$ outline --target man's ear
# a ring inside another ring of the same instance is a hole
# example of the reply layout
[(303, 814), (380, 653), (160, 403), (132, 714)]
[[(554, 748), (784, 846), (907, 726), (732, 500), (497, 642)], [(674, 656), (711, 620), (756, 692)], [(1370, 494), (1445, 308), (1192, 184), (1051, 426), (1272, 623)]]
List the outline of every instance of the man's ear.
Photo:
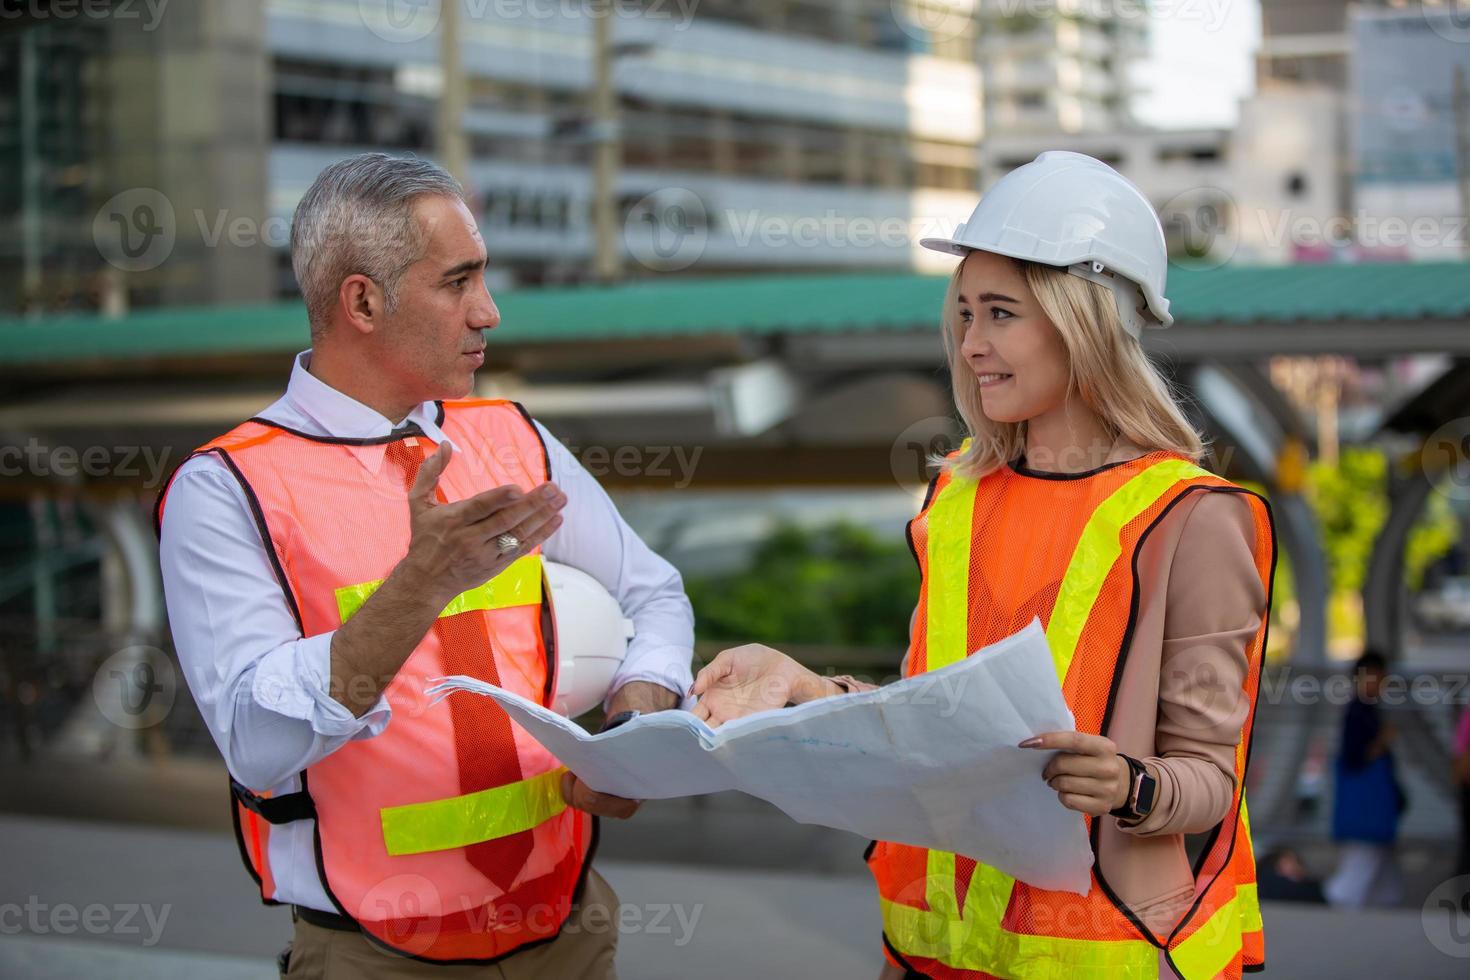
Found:
[(346, 319), (354, 329), (363, 334), (370, 334), (382, 321), (386, 305), (382, 291), (374, 280), (364, 274), (353, 274), (343, 280), (339, 289), (339, 304)]

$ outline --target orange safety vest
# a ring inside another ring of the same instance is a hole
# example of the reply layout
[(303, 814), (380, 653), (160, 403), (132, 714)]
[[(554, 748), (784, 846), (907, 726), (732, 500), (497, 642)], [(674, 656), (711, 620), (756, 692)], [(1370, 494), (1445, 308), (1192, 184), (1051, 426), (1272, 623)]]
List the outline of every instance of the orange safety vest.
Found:
[[(423, 691), (444, 669), (439, 629), (428, 632), (383, 691), (394, 711), (389, 725), (374, 738), (351, 741), (300, 773), (301, 792), (265, 798), (232, 781), (235, 825), (243, 858), (269, 904), (276, 892), (269, 859), (270, 826), (297, 819), (315, 819), (316, 863), (325, 891), (340, 913), (355, 920), (367, 935), (396, 952), (434, 962), (486, 962), (558, 935), (583, 884), (595, 844), (596, 823), (589, 815), (565, 806), (558, 784), (563, 767), (520, 728), (512, 726), (522, 780), (467, 789), (461, 785), (451, 703), (430, 706)], [(305, 638), (336, 629), (358, 610), (407, 552), (411, 535), (403, 469), (383, 458), (386, 444), (423, 435), (414, 425), (381, 439), (336, 439), (306, 435), (254, 418), (190, 454), (214, 453), (227, 465), (244, 489), (283, 591)], [(454, 598), (439, 617), (476, 617), (447, 635), (494, 664), (501, 686), (548, 707), (555, 700), (554, 638), (539, 547), (492, 579)], [(511, 483), (527, 491), (549, 478), (545, 447), (524, 409), (504, 400), (461, 400), (441, 403), (438, 424), (457, 449), (438, 483), (443, 500), (456, 501)], [(526, 833), (532, 836), (519, 872), (497, 875), (506, 891), (466, 859), (470, 845)], [(167, 485), (156, 508), (160, 528), (165, 515)]]
[[(1269, 595), (1275, 560), (1274, 531), (1268, 502), (1173, 453), (1160, 451), (1085, 475), (1046, 481), (1003, 467), (978, 480), (942, 473), (908, 531), (922, 575), (918, 612), (905, 669), (911, 675), (943, 667), (1020, 629), (1036, 616), (1044, 623), (1063, 693), (1080, 732), (1099, 734), (1108, 731), (1116, 688), (1133, 632), (1139, 586), (1137, 559), (1147, 534), (1191, 492), (1241, 493), (1255, 516), (1257, 569)], [(1265, 617), (1249, 649), (1244, 694), (1251, 706), (1235, 756), (1236, 789), (1227, 815), (1211, 832), (1195, 868), (1195, 902), (1171, 934), (1156, 937), (1117, 896), (1094, 861), (1089, 895), (1038, 889), (968, 857), (888, 842), (874, 842), (867, 855), (882, 907), (886, 952), (897, 965), (927, 977), (1141, 980), (1158, 978), (1160, 951), (1183, 980), (1230, 979), (1263, 967), (1264, 947), (1244, 789), (1266, 633)], [(1084, 816), (1095, 855), (1099, 822)]]

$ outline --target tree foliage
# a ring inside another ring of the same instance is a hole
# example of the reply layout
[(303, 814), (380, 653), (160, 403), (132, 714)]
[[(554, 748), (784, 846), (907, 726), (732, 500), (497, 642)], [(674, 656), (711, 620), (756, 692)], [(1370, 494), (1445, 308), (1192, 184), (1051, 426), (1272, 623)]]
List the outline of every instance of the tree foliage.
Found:
[(915, 560), (901, 536), (890, 542), (861, 527), (841, 522), (810, 530), (785, 523), (757, 547), (747, 568), (739, 573), (689, 578), (685, 587), (697, 613), (698, 638), (725, 641), (873, 646), (906, 644), (909, 618), (917, 598), (919, 577)]

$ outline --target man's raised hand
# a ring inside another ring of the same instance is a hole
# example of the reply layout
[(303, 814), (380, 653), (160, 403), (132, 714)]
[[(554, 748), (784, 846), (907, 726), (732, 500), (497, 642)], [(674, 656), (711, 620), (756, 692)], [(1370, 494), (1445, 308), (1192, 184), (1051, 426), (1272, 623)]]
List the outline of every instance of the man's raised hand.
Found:
[[(543, 543), (561, 525), (566, 496), (554, 483), (545, 483), (527, 493), (512, 485), (496, 487), (461, 501), (445, 502), (438, 491), (438, 482), (452, 457), (453, 449), (446, 440), (423, 463), (408, 494), (412, 537), (405, 561), (448, 602), (452, 597), (486, 582), (509, 566), (516, 558)], [(496, 540), (507, 532), (520, 541), (516, 551), (502, 553)]]

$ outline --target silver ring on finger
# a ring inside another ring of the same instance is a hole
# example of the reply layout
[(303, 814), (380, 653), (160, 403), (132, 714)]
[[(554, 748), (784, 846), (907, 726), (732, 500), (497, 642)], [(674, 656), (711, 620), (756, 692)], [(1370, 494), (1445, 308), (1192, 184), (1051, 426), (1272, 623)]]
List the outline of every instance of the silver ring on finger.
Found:
[(496, 543), (500, 554), (505, 555), (513, 554), (519, 551), (521, 547), (521, 540), (512, 533), (507, 532), (499, 535), (496, 539)]

